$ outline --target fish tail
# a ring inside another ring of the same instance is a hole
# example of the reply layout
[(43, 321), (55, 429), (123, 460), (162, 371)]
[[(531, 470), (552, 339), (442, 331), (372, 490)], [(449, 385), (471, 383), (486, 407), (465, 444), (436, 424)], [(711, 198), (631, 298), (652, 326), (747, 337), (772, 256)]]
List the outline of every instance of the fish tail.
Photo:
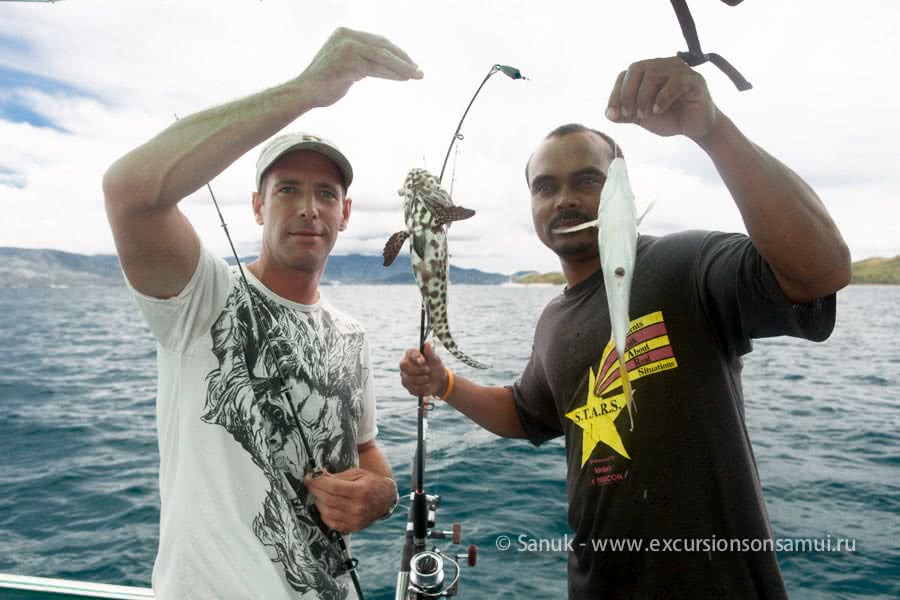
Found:
[(472, 358), (460, 350), (450, 333), (449, 328), (445, 320), (443, 322), (435, 323), (434, 330), (434, 335), (446, 349), (450, 354), (468, 366), (479, 369), (486, 369), (491, 367), (491, 365), (483, 363)]
[(491, 365), (477, 361), (461, 351), (447, 330), (447, 332), (439, 336), (436, 331), (435, 334), (450, 354), (468, 366), (479, 369), (484, 369), (491, 368)]
[(460, 350), (450, 333), (447, 306), (446, 282), (433, 293), (427, 296), (426, 303), (429, 313), (429, 322), (432, 328), (434, 336), (447, 350), (453, 356), (465, 364), (474, 368), (483, 369), (491, 368), (489, 364), (482, 363), (468, 356)]

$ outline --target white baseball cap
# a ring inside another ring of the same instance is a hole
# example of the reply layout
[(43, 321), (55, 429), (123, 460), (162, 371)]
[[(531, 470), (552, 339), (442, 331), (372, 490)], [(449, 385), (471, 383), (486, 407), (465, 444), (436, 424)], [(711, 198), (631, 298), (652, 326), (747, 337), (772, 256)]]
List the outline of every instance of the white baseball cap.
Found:
[(333, 142), (321, 137), (301, 132), (291, 132), (274, 137), (266, 143), (261, 152), (257, 161), (256, 178), (257, 190), (260, 190), (263, 177), (265, 173), (279, 158), (288, 153), (303, 150), (316, 152), (331, 160), (338, 168), (343, 177), (345, 189), (350, 187), (353, 177), (353, 170), (349, 161)]

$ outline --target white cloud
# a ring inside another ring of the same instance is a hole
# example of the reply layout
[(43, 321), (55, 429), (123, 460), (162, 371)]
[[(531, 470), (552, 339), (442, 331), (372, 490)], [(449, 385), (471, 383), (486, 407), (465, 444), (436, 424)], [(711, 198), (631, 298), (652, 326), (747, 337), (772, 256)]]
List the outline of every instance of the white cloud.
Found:
[[(426, 80), (404, 84), (364, 80), (336, 106), (307, 113), (295, 126), (334, 138), (352, 159), (357, 173), (352, 224), (336, 251), (379, 253), (387, 236), (402, 225), (397, 190), (412, 165), (438, 170), (452, 132), (474, 89), (494, 61), (518, 66), (532, 81), (512, 81), (498, 74), (488, 83), (466, 121), (455, 171), (455, 201), (479, 211), (475, 218), (451, 228), (451, 250), (458, 264), (506, 272), (527, 268), (556, 269), (556, 260), (534, 237), (523, 173), (524, 161), (543, 134), (562, 122), (579, 121), (609, 130), (625, 148), (639, 201), (658, 201), (642, 229), (650, 234), (692, 228), (743, 230), (741, 220), (708, 159), (687, 140), (656, 138), (635, 128), (608, 124), (601, 115), (616, 73), (638, 58), (669, 54), (687, 48), (668, 3), (561, 2), (554, 4), (465, 1), (427, 6), (419, 2), (196, 1), (86, 0), (51, 4), (0, 3), (0, 69), (22, 71), (63, 85), (32, 89), (0, 81), (0, 99), (13, 93), (59, 129), (38, 128), (0, 119), (0, 245), (56, 248), (80, 252), (113, 252), (99, 191), (102, 174), (114, 159), (166, 127), (175, 118), (296, 77), (333, 29), (340, 24), (385, 35), (407, 50), (426, 72)], [(806, 0), (779, 4), (750, 0), (732, 8), (716, 2), (691, 3), (703, 48), (726, 56), (757, 87), (741, 94), (710, 64), (700, 68), (721, 108), (754, 140), (790, 165), (816, 187), (847, 239), (855, 258), (900, 254), (900, 222), (891, 209), (900, 191), (900, 155), (893, 146), (900, 133), (895, 84), (886, 74), (900, 72), (900, 46), (891, 29), (900, 16), (900, 4), (881, 2), (851, 14), (846, 3)], [(255, 250), (260, 235), (249, 208), (255, 152), (250, 152), (212, 183), (241, 254)], [(183, 204), (206, 244), (224, 255), (229, 250), (204, 189)]]

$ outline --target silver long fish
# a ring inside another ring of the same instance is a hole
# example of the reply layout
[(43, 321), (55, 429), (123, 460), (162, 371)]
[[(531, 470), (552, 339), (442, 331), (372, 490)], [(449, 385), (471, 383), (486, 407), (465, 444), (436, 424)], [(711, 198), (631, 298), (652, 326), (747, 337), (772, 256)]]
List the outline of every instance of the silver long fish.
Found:
[(398, 192), (404, 199), (404, 216), (406, 230), (394, 233), (386, 243), (383, 254), (385, 267), (391, 265), (408, 237), (410, 241), (410, 258), (413, 271), (427, 310), (430, 325), (435, 336), (452, 355), (464, 363), (475, 368), (487, 368), (491, 366), (473, 359), (462, 352), (450, 334), (447, 310), (448, 264), (449, 259), (445, 226), (455, 221), (467, 219), (474, 215), (475, 211), (453, 204), (448, 193), (440, 187), (439, 180), (426, 170), (417, 168), (411, 170), (407, 176), (403, 188)]
[(606, 180), (602, 188), (597, 220), (562, 229), (556, 229), (556, 233), (568, 233), (594, 226), (598, 227), (599, 252), (610, 317), (612, 338), (616, 348), (620, 375), (632, 429), (635, 424), (632, 410), (633, 394), (625, 359), (626, 339), (630, 324), (629, 307), (631, 286), (636, 258), (637, 236), (637, 226), (646, 214), (637, 219), (633, 195), (624, 158), (616, 157), (609, 166)]

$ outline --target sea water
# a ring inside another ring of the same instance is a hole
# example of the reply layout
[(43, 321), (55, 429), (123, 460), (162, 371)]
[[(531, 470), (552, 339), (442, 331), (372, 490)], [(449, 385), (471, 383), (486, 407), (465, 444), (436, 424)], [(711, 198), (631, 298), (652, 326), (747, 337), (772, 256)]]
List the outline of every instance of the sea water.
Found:
[[(0, 290), (0, 572), (148, 587), (158, 536), (158, 456), (154, 416), (155, 344), (125, 288)], [(900, 286), (852, 286), (838, 294), (838, 322), (829, 341), (819, 344), (786, 338), (759, 340), (745, 360), (744, 385), (747, 420), (775, 537), (784, 542), (810, 543), (778, 553), (791, 598), (900, 598), (898, 543), (900, 503)], [(433, 411), (426, 485), (444, 498), (437, 520), (443, 530), (462, 522), (464, 543), (479, 546), (479, 565), (463, 573), (460, 598), (566, 598), (566, 553), (558, 542), (567, 536), (564, 452), (559, 439), (536, 449), (526, 442), (496, 439), (444, 405)], [(409, 480), (414, 449), (416, 401), (400, 387), (398, 363), (404, 350), (418, 343), (419, 295), (413, 286), (336, 286), (323, 289), (332, 302), (360, 319), (369, 332), (379, 406), (379, 438), (400, 483)], [(465, 352), (494, 366), (479, 373), (447, 358), (454, 371), (488, 385), (508, 385), (519, 375), (530, 353), (534, 325), (544, 304), (561, 290), (557, 287), (452, 286), (449, 317), (454, 337)], [(367, 597), (392, 599), (405, 528), (405, 510), (352, 537)]]

